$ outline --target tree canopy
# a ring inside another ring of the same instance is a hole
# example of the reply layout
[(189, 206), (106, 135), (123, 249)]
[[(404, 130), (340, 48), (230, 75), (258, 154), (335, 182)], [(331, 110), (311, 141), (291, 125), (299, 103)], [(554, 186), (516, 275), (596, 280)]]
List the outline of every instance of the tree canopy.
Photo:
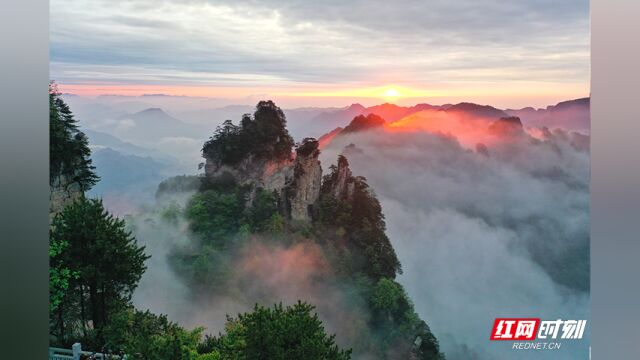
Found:
[[(138, 246), (136, 240), (125, 228), (124, 220), (114, 217), (105, 210), (101, 200), (82, 198), (68, 206), (54, 218), (50, 231), (51, 263), (59, 265), (67, 282), (61, 286), (53, 285), (51, 291), (56, 294), (57, 303), (52, 331), (63, 344), (69, 336), (92, 336), (99, 342), (103, 340), (101, 330), (109, 322), (110, 316), (129, 306), (132, 294), (146, 268), (145, 261), (150, 257), (144, 254), (144, 246)], [(94, 333), (88, 332), (90, 328), (95, 329)], [(79, 323), (80, 335), (76, 332)], [(87, 325), (90, 320), (92, 327)]]
[(251, 313), (239, 314), (237, 318), (229, 318), (226, 327), (226, 334), (207, 339), (205, 349), (219, 354), (221, 359), (272, 360), (346, 360), (351, 358), (351, 350), (342, 350), (336, 344), (334, 335), (327, 335), (323, 326), (316, 313), (312, 313), (315, 306), (299, 301), (296, 305), (284, 307), (280, 303), (270, 308), (257, 305)]
[(128, 307), (113, 316), (112, 321), (104, 328), (104, 336), (111, 350), (120, 350), (128, 355), (128, 359), (135, 360), (190, 360), (200, 359), (196, 348), (201, 344), (203, 328), (196, 328), (192, 330), (187, 330), (175, 323), (168, 320), (165, 315), (156, 315), (148, 311), (137, 310), (132, 307)]
[(253, 116), (246, 114), (242, 117), (240, 125), (234, 125), (232, 121), (228, 120), (218, 127), (213, 135), (204, 145), (202, 151), (204, 157), (230, 165), (237, 163), (249, 155), (260, 158), (280, 160), (287, 159), (291, 156), (291, 152), (294, 145), (293, 139), (286, 128), (286, 118), (283, 111), (270, 100), (258, 102)]

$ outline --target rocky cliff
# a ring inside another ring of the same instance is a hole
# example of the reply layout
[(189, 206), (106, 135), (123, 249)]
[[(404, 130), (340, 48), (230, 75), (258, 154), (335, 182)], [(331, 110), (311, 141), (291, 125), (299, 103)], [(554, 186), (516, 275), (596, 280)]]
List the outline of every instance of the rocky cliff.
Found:
[[(437, 341), (425, 322), (417, 315), (404, 289), (395, 279), (403, 270), (387, 234), (382, 207), (364, 177), (352, 175), (347, 157), (340, 155), (336, 164), (328, 166), (324, 175), (320, 160), (320, 141), (309, 137), (295, 145), (288, 134), (283, 113), (271, 102), (260, 102), (253, 117), (245, 115), (239, 125), (226, 121), (203, 146), (205, 176), (193, 203), (198, 214), (190, 219), (190, 227), (202, 243), (224, 253), (235, 245), (242, 246), (242, 242), (234, 242), (241, 229), (255, 234), (255, 240), (267, 239), (285, 247), (300, 241), (307, 241), (315, 247), (323, 264), (319, 270), (314, 267), (307, 269), (294, 265), (294, 271), (309, 271), (305, 278), (322, 280), (304, 284), (312, 291), (333, 288), (335, 279), (340, 279), (340, 289), (349, 289), (347, 293), (338, 292), (346, 298), (355, 297), (361, 305), (343, 309), (354, 313), (358, 320), (363, 313), (357, 340), (349, 334), (341, 334), (346, 341), (354, 344), (354, 354), (374, 359), (400, 358), (422, 360), (443, 358)], [(350, 131), (362, 131), (385, 124), (381, 117), (356, 117), (350, 126)], [(194, 272), (193, 248), (178, 256), (177, 260), (188, 279), (192, 279)], [(354, 143), (344, 148), (344, 155), (360, 152)], [(195, 254), (207, 262), (212, 261), (204, 248)], [(211, 264), (211, 278), (217, 278), (217, 261)], [(218, 292), (218, 287), (206, 280), (202, 285)], [(251, 247), (252, 256), (264, 256)], [(197, 275), (196, 283), (210, 277)], [(327, 269), (335, 276), (325, 276)], [(333, 311), (322, 309), (327, 314)], [(342, 307), (337, 303), (330, 306)]]
[(318, 159), (320, 153), (319, 148), (319, 142), (315, 139), (311, 138), (307, 138), (296, 148), (296, 158), (294, 168), (292, 181), (287, 185), (290, 216), (292, 220), (311, 221), (311, 207), (318, 199), (320, 194), (322, 175), (322, 170), (320, 162)]
[(83, 192), (79, 183), (74, 181), (65, 175), (59, 175), (51, 178), (50, 187), (50, 198), (49, 221), (51, 223), (55, 216), (59, 213), (66, 207), (83, 196)]
[(275, 160), (259, 158), (251, 154), (235, 164), (231, 165), (223, 164), (215, 159), (207, 158), (205, 164), (205, 174), (207, 178), (214, 179), (223, 176), (231, 176), (240, 186), (250, 186), (251, 190), (249, 198), (250, 203), (253, 199), (257, 189), (263, 189), (271, 191), (275, 191), (282, 197), (284, 197), (284, 190), (287, 183), (291, 181), (295, 162), (291, 159)]
[(259, 158), (251, 154), (234, 165), (227, 165), (207, 157), (205, 165), (205, 176), (211, 180), (225, 176), (231, 176), (238, 185), (250, 187), (248, 202), (253, 202), (257, 189), (262, 189), (277, 193), (282, 202), (284, 215), (290, 219), (300, 221), (311, 221), (310, 208), (319, 198), (322, 176), (322, 169), (318, 158), (320, 153), (318, 140), (311, 138), (307, 138), (295, 148), (295, 158), (280, 160), (271, 160)]
[(355, 185), (353, 181), (353, 177), (346, 157), (341, 155), (338, 159), (337, 173), (337, 177), (334, 183), (333, 192), (333, 196), (338, 199), (348, 200), (352, 197), (354, 190)]

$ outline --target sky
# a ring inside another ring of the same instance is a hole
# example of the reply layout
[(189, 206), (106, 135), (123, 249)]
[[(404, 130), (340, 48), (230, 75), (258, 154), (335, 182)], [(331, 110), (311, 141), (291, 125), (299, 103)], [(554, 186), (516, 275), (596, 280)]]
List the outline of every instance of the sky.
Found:
[(138, 95), (153, 93), (218, 98), (232, 104), (252, 104), (257, 99), (270, 98), (286, 106), (343, 106), (357, 101), (367, 106), (387, 101), (407, 105), (422, 102), (435, 104), (470, 101), (504, 107), (543, 106), (565, 100), (589, 96), (589, 0), (487, 0), (315, 1), (238, 0), (228, 1), (204, 0), (127, 1), (109, 0), (52, 0), (50, 4), (50, 74), (63, 91), (88, 96), (105, 94)]

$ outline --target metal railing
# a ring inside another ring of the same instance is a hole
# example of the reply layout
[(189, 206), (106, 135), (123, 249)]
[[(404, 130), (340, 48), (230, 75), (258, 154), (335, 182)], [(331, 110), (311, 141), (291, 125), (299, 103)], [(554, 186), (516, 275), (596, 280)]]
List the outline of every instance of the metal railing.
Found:
[(127, 355), (122, 356), (85, 351), (82, 351), (81, 345), (82, 344), (78, 343), (73, 344), (71, 349), (68, 349), (52, 347), (49, 348), (49, 360), (81, 360), (85, 359), (108, 360), (127, 360)]

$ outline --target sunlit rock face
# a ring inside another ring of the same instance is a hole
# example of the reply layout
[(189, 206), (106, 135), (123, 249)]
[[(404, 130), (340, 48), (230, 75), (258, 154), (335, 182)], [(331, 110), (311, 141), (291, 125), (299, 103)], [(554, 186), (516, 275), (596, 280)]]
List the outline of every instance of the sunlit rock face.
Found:
[(270, 190), (278, 190), (284, 187), (287, 177), (292, 176), (290, 174), (293, 161), (289, 159), (278, 161), (262, 159), (249, 155), (237, 164), (233, 165), (225, 165), (207, 158), (205, 165), (205, 173), (207, 177), (214, 178), (226, 173), (232, 175), (239, 185), (250, 185)]
[(276, 192), (283, 205), (283, 215), (291, 219), (299, 221), (311, 221), (310, 207), (316, 202), (319, 197), (322, 178), (322, 170), (319, 159), (319, 142), (313, 138), (306, 138), (296, 149), (296, 158), (281, 160), (266, 160), (250, 155), (234, 165), (222, 164), (212, 159), (206, 159), (205, 168), (205, 174), (210, 180), (224, 176), (232, 177), (238, 185), (251, 187), (248, 202), (253, 202), (257, 189), (262, 189), (272, 192)]
[(205, 168), (205, 174), (208, 178), (213, 179), (223, 176), (231, 176), (240, 186), (250, 186), (251, 190), (249, 198), (249, 202), (253, 201), (255, 193), (257, 189), (264, 189), (270, 191), (276, 191), (280, 196), (284, 196), (283, 192), (286, 184), (293, 175), (293, 160), (289, 159), (281, 160), (267, 160), (250, 155), (234, 165), (222, 164), (211, 159), (206, 159)]
[(311, 221), (310, 208), (319, 198), (322, 176), (322, 170), (320, 162), (318, 159), (320, 153), (319, 148), (319, 142), (312, 138), (307, 138), (296, 150), (296, 157), (292, 182), (289, 185), (290, 218), (294, 220), (307, 221)]

